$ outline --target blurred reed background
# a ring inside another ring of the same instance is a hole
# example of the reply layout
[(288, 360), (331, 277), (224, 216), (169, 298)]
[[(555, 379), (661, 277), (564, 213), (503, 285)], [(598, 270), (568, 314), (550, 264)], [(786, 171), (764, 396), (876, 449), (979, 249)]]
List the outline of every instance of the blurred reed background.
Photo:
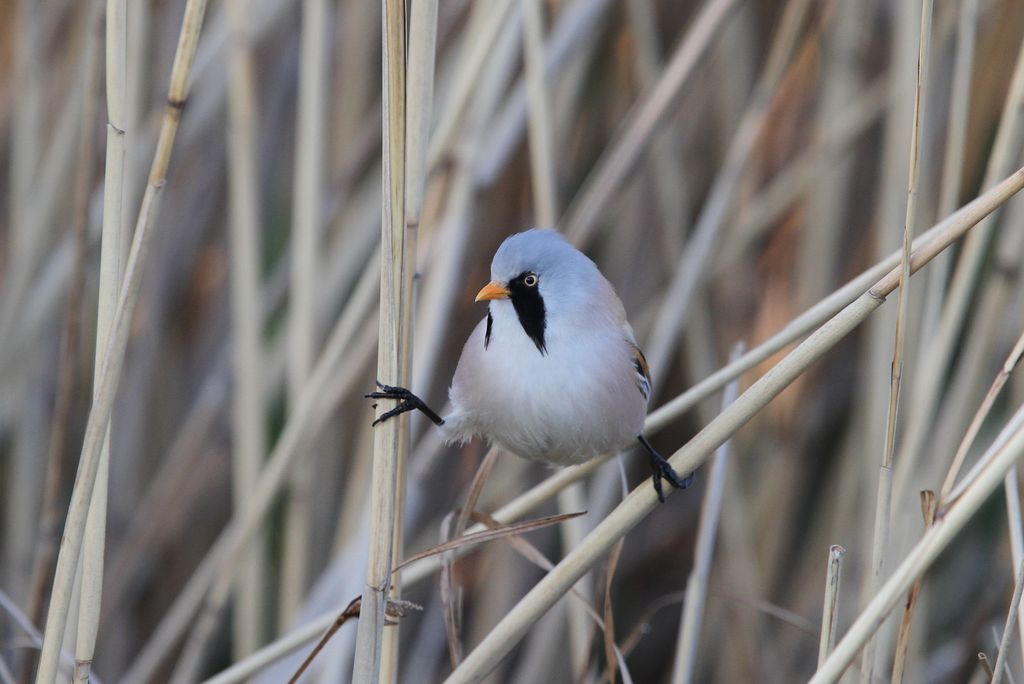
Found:
[[(587, 515), (420, 561), (401, 570), (403, 616), (379, 638), (380, 618), (345, 622), (313, 660), (302, 681), (340, 682), (380, 666), (384, 681), (562, 682), (778, 682), (843, 680), (957, 682), (1024, 677), (1022, 611), (1010, 605), (1024, 550), (1017, 473), (1024, 382), (1013, 372), (1024, 327), (1024, 201), (1008, 200), (1021, 178), (942, 229), (964, 229), (1006, 204), (940, 255), (858, 327), (812, 338), (809, 358), (781, 354), (894, 269), (885, 286), (853, 303), (863, 318), (898, 282), (905, 229), (917, 236), (1018, 169), (1024, 137), (1024, 4), (1017, 0), (429, 0), (387, 1), (389, 41), (382, 43), (382, 6), (361, 0), (91, 0), (0, 3), (0, 651), (0, 682), (53, 678), (101, 681), (287, 681), (338, 614), (364, 590), (367, 563), (405, 559), (479, 523), (501, 523), (585, 510)], [(472, 444), (449, 450), (418, 415), (376, 440), (394, 440), (393, 471), (374, 470), (373, 409), (361, 395), (374, 387), (379, 314), (393, 335), (381, 359), (439, 409), (465, 337), (485, 312), (472, 296), (487, 281), (492, 252), (506, 235), (536, 224), (555, 225), (594, 258), (620, 294), (654, 371), (652, 443), (679, 463), (697, 464), (729, 438), (690, 489), (655, 507), (645, 458), (635, 455), (559, 472)], [(520, 599), (570, 551), (551, 598)], [(624, 477), (637, 492), (611, 516), (621, 533), (587, 534), (621, 502)], [(395, 89), (382, 104), (382, 47)], [(381, 225), (405, 252), (381, 251)], [(387, 306), (377, 308), (383, 263)]]

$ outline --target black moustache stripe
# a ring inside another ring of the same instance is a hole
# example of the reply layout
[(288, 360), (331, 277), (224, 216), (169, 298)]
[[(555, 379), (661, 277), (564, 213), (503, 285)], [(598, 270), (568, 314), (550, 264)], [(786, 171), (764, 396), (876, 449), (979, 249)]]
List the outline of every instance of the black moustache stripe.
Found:
[(525, 284), (524, 279), (528, 273), (524, 273), (509, 282), (510, 297), (519, 320), (525, 332), (542, 354), (546, 354), (545, 340), (546, 314), (544, 303), (537, 285), (531, 287)]
[(489, 307), (486, 319), (486, 324), (484, 345), (486, 350), (489, 344), (491, 338), (493, 323), (493, 318), (491, 314)]

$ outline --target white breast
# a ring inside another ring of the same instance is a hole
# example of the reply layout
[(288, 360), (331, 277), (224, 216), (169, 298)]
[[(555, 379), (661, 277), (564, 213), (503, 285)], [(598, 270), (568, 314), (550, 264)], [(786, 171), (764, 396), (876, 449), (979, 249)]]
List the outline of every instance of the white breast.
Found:
[(646, 400), (637, 385), (631, 349), (620, 328), (604, 325), (593, 326), (584, 321), (571, 325), (549, 325), (545, 337), (546, 354), (542, 354), (526, 335), (507, 301), (492, 303), (493, 325), (489, 344), (484, 348), (486, 321), (480, 323), (466, 342), (450, 391), (453, 413), (446, 417), (446, 440), (465, 440), (477, 434), (523, 457), (564, 465), (580, 463), (598, 455), (619, 450), (633, 443), (641, 432), (646, 411)]

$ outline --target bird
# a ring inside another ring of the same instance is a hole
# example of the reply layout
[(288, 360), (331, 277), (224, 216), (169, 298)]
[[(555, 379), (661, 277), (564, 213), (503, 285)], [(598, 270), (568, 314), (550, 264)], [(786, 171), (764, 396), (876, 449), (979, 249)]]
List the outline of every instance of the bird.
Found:
[(553, 229), (534, 228), (508, 236), (495, 252), (490, 269), (491, 280), (476, 294), (475, 302), (487, 302), (487, 313), (466, 340), (449, 389), (451, 411), (443, 418), (407, 388), (376, 383), (378, 390), (364, 395), (372, 399), (392, 399), (400, 402), (375, 419), (373, 426), (409, 411), (419, 410), (438, 426), (446, 443), (465, 443), (476, 436), (520, 457), (560, 466), (579, 464), (603, 454), (617, 452), (639, 445), (647, 454), (658, 499), (665, 502), (662, 480), (681, 490), (692, 484), (693, 472), (683, 479), (642, 434), (652, 387), (651, 374), (618, 295), (594, 262)]

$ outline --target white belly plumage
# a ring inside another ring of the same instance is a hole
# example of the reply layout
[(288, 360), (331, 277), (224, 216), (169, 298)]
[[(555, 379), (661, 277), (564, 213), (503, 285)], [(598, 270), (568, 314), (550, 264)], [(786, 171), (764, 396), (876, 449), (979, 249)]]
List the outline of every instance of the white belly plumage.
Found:
[[(446, 441), (464, 441), (479, 435), (524, 458), (562, 465), (578, 464), (599, 455), (619, 450), (633, 444), (642, 430), (647, 401), (638, 388), (627, 346), (612, 337), (614, 330), (605, 335), (589, 331), (585, 339), (561, 339), (555, 334), (546, 339), (546, 354), (542, 354), (532, 345), (516, 344), (512, 336), (524, 334), (513, 327), (506, 330), (496, 328), (483, 354), (463, 354), (449, 394), (454, 408), (442, 427)], [(484, 347), (485, 325), (482, 321), (465, 344)]]

